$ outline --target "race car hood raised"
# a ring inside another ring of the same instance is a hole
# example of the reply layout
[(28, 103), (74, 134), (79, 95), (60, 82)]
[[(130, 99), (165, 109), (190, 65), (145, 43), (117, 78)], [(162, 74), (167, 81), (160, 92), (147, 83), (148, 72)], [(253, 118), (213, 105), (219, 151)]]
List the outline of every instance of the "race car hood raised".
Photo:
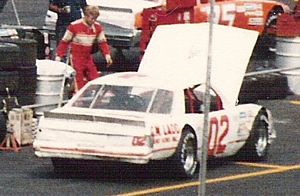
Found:
[[(162, 78), (167, 82), (182, 88), (191, 87), (196, 84), (202, 83), (206, 83), (206, 78), (208, 55), (209, 33), (209, 23), (201, 23), (199, 24), (188, 24), (162, 25), (157, 27), (152, 37), (141, 62), (138, 72), (149, 75)], [(237, 103), (238, 96), (248, 63), (258, 36), (258, 32), (232, 27), (213, 24), (213, 33), (211, 59), (211, 85), (223, 98), (223, 104), (224, 108), (233, 106)]]

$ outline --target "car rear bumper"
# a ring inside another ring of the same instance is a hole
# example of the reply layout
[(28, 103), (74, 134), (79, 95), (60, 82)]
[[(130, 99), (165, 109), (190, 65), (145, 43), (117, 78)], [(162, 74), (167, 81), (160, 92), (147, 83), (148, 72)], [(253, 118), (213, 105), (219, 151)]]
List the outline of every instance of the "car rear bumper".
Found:
[(138, 164), (144, 164), (148, 163), (152, 154), (150, 148), (143, 147), (130, 147), (130, 149), (127, 147), (118, 148), (110, 146), (111, 147), (100, 147), (96, 148), (80, 147), (69, 147), (57, 144), (55, 145), (47, 145), (41, 142), (35, 142), (34, 147), (36, 157), (60, 158), (72, 159), (93, 160), (104, 160), (113, 161), (126, 162)]

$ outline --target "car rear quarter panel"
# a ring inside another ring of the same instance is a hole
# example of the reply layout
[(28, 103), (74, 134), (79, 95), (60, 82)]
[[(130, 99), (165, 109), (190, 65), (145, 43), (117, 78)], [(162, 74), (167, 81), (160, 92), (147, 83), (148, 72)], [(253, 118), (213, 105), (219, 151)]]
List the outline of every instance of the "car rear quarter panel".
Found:
[[(260, 34), (264, 32), (266, 23), (270, 12), (275, 9), (281, 9), (284, 11), (288, 11), (285, 5), (278, 2), (272, 1), (217, 1), (215, 8), (215, 19), (214, 17), (215, 22), (219, 24), (233, 26), (246, 29), (258, 31)], [(208, 21), (208, 17), (210, 9), (210, 3), (204, 3), (199, 5), (195, 6), (194, 11), (195, 15), (194, 16), (195, 22), (204, 22)]]

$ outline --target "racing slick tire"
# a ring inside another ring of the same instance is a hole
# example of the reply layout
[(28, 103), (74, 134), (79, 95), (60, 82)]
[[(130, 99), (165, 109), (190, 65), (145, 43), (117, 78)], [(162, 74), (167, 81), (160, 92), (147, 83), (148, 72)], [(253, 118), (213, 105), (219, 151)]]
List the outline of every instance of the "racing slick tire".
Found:
[[(1, 37), (0, 42), (15, 44), (18, 46), (19, 46), (20, 52), (20, 57), (21, 62), (19, 63), (16, 62), (19, 66), (32, 66), (36, 64), (37, 54), (37, 41), (36, 41), (32, 39), (16, 39), (6, 38), (2, 38)], [(14, 62), (16, 61), (12, 61)]]
[(19, 86), (18, 91), (14, 94), (17, 96), (19, 104), (22, 106), (25, 105), (30, 105), (35, 103), (36, 94), (37, 82), (37, 66), (36, 65), (29, 67), (30, 66), (21, 67), (20, 66), (18, 71), (19, 79)]
[[(2, 143), (2, 141), (3, 141), (5, 137), (7, 132), (7, 128), (6, 123), (7, 120), (4, 113), (2, 112), (0, 112), (0, 143)], [(0, 96), (0, 99), (2, 103), (3, 97)]]
[(134, 47), (127, 49), (120, 49), (111, 47), (111, 53), (113, 61), (113, 64), (108, 67), (107, 67), (105, 59), (100, 52), (93, 54), (93, 58), (94, 62), (99, 70), (105, 72), (116, 72), (133, 71), (137, 71), (141, 59), (140, 56), (140, 52), (138, 47)]
[(16, 44), (8, 43), (1, 43), (0, 41), (0, 71), (14, 70), (18, 65), (21, 61), (20, 60), (20, 49)]
[(252, 130), (251, 130), (249, 138), (247, 140), (245, 145), (240, 151), (240, 152), (236, 155), (243, 160), (250, 161), (261, 161), (266, 159), (268, 153), (269, 147), (269, 142), (268, 144), (269, 137), (267, 120), (267, 116), (265, 112), (264, 111), (260, 111), (256, 117), (254, 123)]
[(255, 46), (253, 54), (255, 55), (257, 59), (269, 59), (274, 55), (272, 51), (276, 48), (276, 36), (275, 36), (277, 24), (278, 17), (283, 13), (284, 13), (283, 9), (280, 7), (274, 7), (268, 14), (267, 19), (265, 23), (264, 30), (263, 34), (259, 37)]
[[(269, 31), (268, 30), (268, 28), (271, 28), (276, 29), (277, 21), (279, 16), (283, 13), (284, 13), (284, 12), (283, 8), (279, 7), (277, 7), (273, 9), (268, 13), (268, 15), (265, 26), (265, 31)], [(269, 32), (265, 32), (267, 33)]]
[(176, 177), (185, 178), (191, 178), (195, 175), (198, 163), (197, 160), (197, 145), (196, 138), (195, 134), (191, 131), (187, 129), (183, 131), (181, 138), (179, 142), (175, 153), (171, 159), (171, 161), (173, 168), (172, 174)]
[(17, 71), (2, 71), (1, 69), (0, 74), (0, 95), (4, 97), (8, 97), (6, 89), (7, 87), (9, 90), (9, 94), (10, 92), (12, 96), (13, 95), (18, 91), (19, 87), (19, 79), (20, 79)]

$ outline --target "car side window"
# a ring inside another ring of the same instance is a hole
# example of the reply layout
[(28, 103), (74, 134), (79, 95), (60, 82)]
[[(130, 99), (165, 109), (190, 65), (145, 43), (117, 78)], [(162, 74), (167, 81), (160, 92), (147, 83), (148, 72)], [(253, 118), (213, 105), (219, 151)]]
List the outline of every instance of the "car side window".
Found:
[(76, 100), (72, 105), (73, 107), (77, 107), (88, 108), (90, 107), (90, 105), (94, 99), (97, 94), (97, 93), (101, 87), (101, 85), (91, 85), (86, 89), (82, 92), (82, 93)]
[(155, 89), (153, 88), (133, 86), (125, 86), (109, 85), (105, 85), (101, 90), (99, 94), (95, 100), (92, 104), (91, 108), (96, 109), (122, 110), (141, 112), (146, 112), (152, 97), (155, 91)]
[(171, 91), (159, 89), (157, 92), (153, 102), (152, 106), (150, 110), (150, 113), (154, 113), (167, 114), (171, 113), (171, 111), (173, 103), (173, 92)]

